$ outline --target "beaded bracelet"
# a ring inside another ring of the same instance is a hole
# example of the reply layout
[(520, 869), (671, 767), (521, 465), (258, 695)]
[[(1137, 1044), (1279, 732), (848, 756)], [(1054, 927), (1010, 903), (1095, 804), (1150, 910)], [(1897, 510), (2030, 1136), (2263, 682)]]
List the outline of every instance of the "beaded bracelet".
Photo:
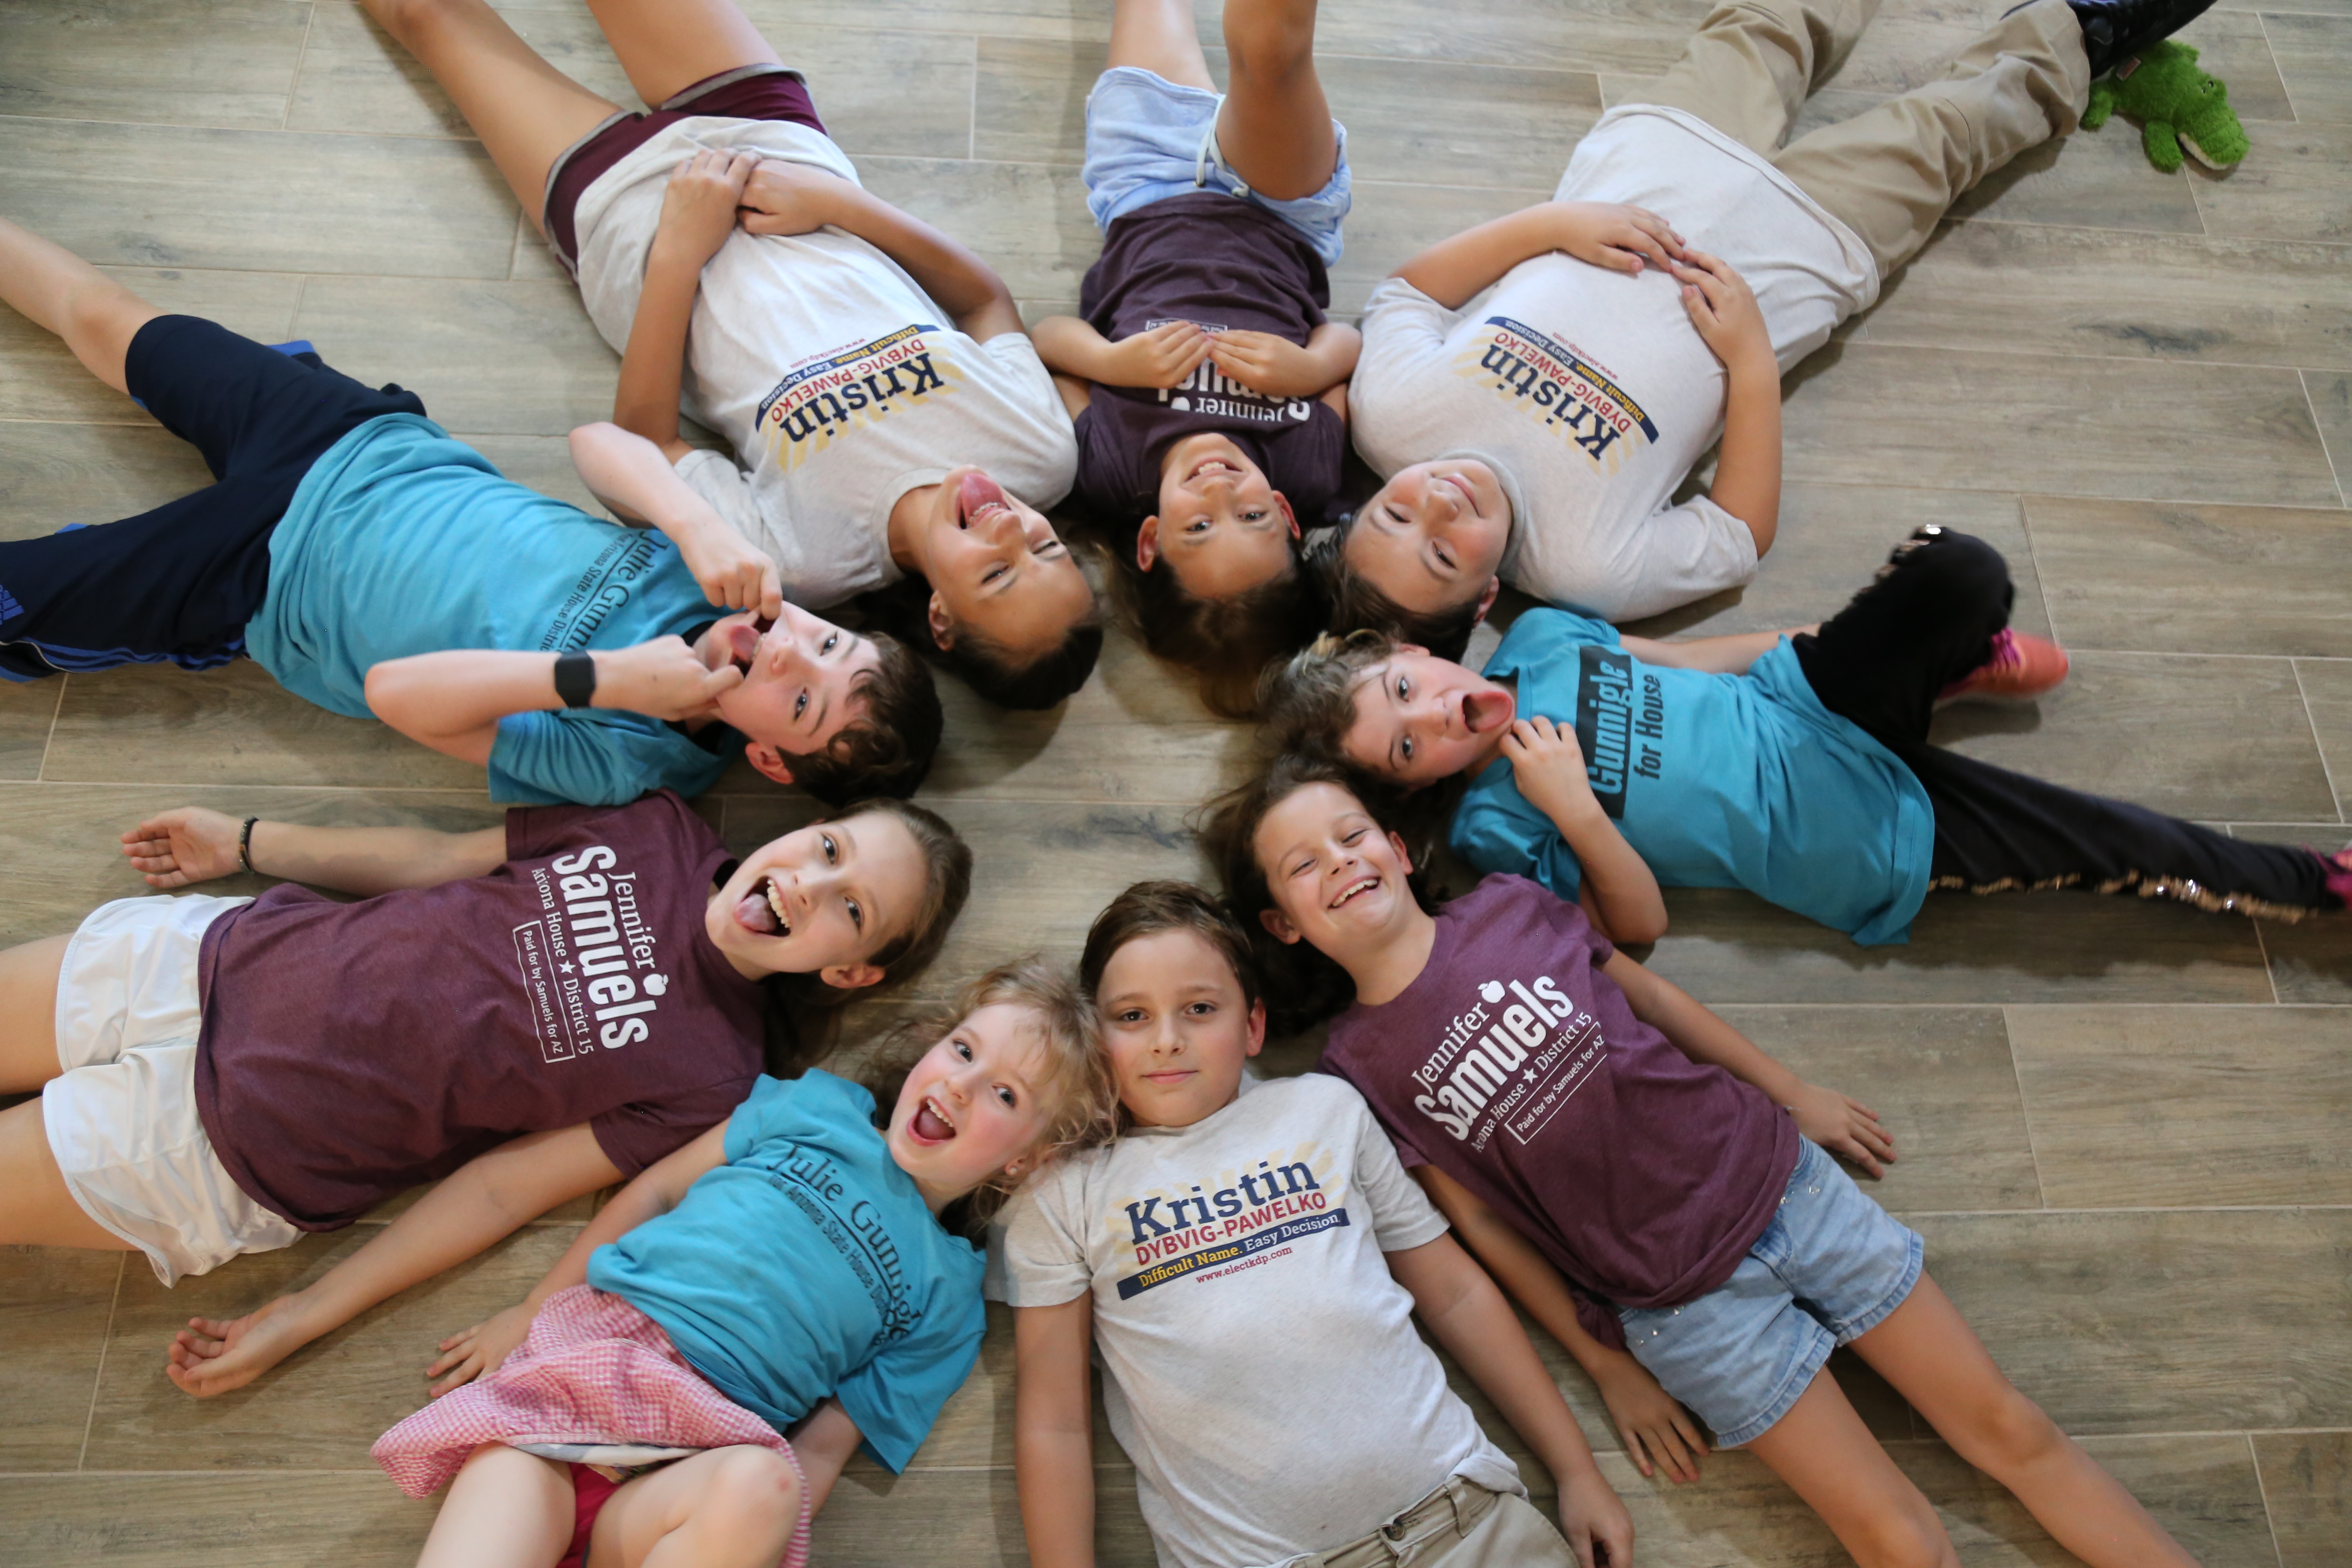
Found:
[(259, 818), (256, 816), (248, 816), (243, 822), (238, 848), (238, 858), (241, 868), (249, 875), (256, 870), (250, 860), (250, 841), (254, 828)]

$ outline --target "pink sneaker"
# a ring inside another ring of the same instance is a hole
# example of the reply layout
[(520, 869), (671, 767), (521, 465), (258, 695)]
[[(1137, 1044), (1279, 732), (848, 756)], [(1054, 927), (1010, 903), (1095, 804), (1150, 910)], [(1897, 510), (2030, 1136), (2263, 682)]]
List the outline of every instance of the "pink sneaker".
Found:
[(2064, 651), (2051, 641), (2005, 628), (1991, 638), (1992, 654), (1986, 663), (1944, 689), (1936, 700), (1937, 707), (1962, 700), (2028, 702), (2064, 682), (2071, 664)]
[(2325, 868), (2325, 887), (2342, 907), (2352, 910), (2352, 846), (2331, 856), (2319, 856)]

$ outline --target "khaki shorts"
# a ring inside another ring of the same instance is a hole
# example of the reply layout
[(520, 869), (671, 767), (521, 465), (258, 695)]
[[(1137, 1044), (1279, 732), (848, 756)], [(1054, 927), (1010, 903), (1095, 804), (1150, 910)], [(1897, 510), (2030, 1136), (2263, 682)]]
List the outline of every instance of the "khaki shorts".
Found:
[(1495, 1491), (1457, 1475), (1384, 1527), (1356, 1542), (1297, 1561), (1297, 1568), (1578, 1568), (1574, 1552), (1546, 1516), (1523, 1495)]
[(240, 1254), (284, 1247), (302, 1232), (246, 1194), (221, 1164), (197, 1112), (194, 1079), (200, 1020), (198, 961), (203, 933), (220, 916), (249, 900), (187, 895), (116, 900), (89, 915), (71, 938), (59, 973), (56, 1037), (62, 1074), (44, 1087), (42, 1100), (45, 1131), (69, 1193), (93, 1221), (145, 1254), (163, 1285), (208, 1270)]

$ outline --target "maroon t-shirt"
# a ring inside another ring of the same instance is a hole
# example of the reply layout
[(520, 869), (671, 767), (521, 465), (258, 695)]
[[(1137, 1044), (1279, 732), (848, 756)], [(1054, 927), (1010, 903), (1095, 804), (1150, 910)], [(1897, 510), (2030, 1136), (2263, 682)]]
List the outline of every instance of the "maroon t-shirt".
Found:
[[(1719, 1068), (1695, 1062), (1633, 1014), (1622, 990), (1599, 970), (1614, 950), (1579, 908), (1520, 877), (1496, 874), (1443, 909), (1427, 967), (1400, 996), (1380, 1006), (1354, 1005), (1332, 1024), (1321, 1066), (1359, 1088), (1390, 1132), (1405, 1165), (1433, 1164), (1484, 1200), (1537, 1246), (1583, 1293), (1634, 1308), (1681, 1305), (1723, 1284), (1771, 1220), (1801, 1149), (1793, 1120), (1759, 1090)], [(1616, 1316), (1580, 1298), (1580, 1321), (1602, 1342), (1623, 1345)]]
[[(1329, 290), (1323, 263), (1305, 237), (1265, 209), (1222, 193), (1205, 192), (1164, 199), (1115, 221), (1082, 286), (1081, 314), (1107, 339), (1114, 342), (1171, 321), (1189, 321), (1204, 327), (1265, 331), (1303, 345), (1324, 319)], [(1108, 522), (1130, 531), (1145, 516), (1158, 513), (1162, 455), (1176, 440), (1208, 430), (1225, 434), (1255, 461), (1288, 501), (1303, 528), (1319, 524), (1339, 489), (1347, 440), (1341, 418), (1320, 399), (1270, 399), (1230, 381), (1205, 362), (1174, 390), (1095, 386), (1090, 405), (1077, 417), (1076, 498)]]
[(620, 808), (516, 808), (507, 815), (507, 862), (485, 876), (342, 903), (285, 883), (213, 923), (200, 950), (202, 1022), (194, 1075), (200, 1118), (229, 1174), (257, 1201), (306, 1230), (335, 1229), (390, 1195), (445, 1174), (513, 1136), (589, 1122), (604, 1153), (631, 1175), (730, 1115), (761, 1071), (763, 996), (710, 942), (703, 923), (714, 873), (730, 857), (715, 831), (666, 790)]

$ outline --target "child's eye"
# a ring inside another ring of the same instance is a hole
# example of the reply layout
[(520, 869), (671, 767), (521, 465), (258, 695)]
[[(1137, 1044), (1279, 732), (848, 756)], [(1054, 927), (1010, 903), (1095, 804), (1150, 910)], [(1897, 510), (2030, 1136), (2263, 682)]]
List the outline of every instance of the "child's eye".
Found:
[(1402, 701), (1409, 699), (1411, 692), (1409, 678), (1400, 674), (1394, 680), (1395, 696)]
[(969, 1062), (972, 1057), (971, 1047), (966, 1041), (960, 1039), (950, 1039), (950, 1049), (960, 1059)]
[(835, 837), (829, 834), (821, 834), (822, 851), (828, 864), (835, 864), (838, 860), (838, 847)]
[(1216, 1010), (1214, 1003), (1202, 1001), (1191, 1005), (1187, 1010), (1196, 1016), (1208, 1016), (1213, 1015)]
[(845, 898), (845, 906), (856, 930), (862, 932), (864, 925), (862, 905), (855, 898)]
[(1138, 1008), (1129, 1008), (1121, 1011), (1116, 1016), (1116, 1021), (1124, 1024), (1135, 1024), (1143, 1021), (1146, 1016), (1144, 1010)]
[(1011, 1088), (1004, 1086), (997, 1086), (994, 1091), (1002, 1103), (1008, 1109), (1014, 1109), (1017, 1104), (1017, 1097)]
[(1001, 565), (992, 569), (984, 574), (982, 583), (983, 586), (992, 584), (1004, 575), (1008, 568)]
[(1352, 847), (1358, 843), (1365, 835), (1366, 829), (1360, 827), (1346, 835), (1341, 841), (1344, 846)]
[(1211, 525), (1210, 520), (1202, 518), (1193, 520), (1187, 525), (1186, 532), (1197, 534), (1206, 532)]
[(804, 715), (809, 704), (810, 699), (807, 690), (803, 690), (796, 698), (793, 708), (793, 718), (796, 720)]
[(1400, 754), (1402, 761), (1409, 763), (1414, 754), (1414, 743), (1412, 738), (1406, 737), (1400, 742)]
[(841, 633), (835, 632), (824, 637), (820, 649), (821, 655), (830, 655), (840, 642)]

